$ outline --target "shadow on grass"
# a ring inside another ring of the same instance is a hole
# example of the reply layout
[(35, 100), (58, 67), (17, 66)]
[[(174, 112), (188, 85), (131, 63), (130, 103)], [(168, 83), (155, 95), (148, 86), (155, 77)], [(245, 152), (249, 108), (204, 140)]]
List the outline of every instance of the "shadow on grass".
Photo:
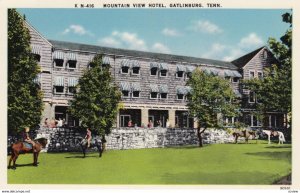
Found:
[(281, 159), (287, 161), (291, 161), (291, 151), (282, 151), (280, 152), (263, 152), (249, 153), (245, 153), (246, 155), (257, 156), (266, 157), (273, 160), (274, 159)]
[(85, 157), (83, 155), (79, 156), (81, 155), (76, 155), (74, 156), (70, 156), (64, 157), (68, 159), (73, 158), (77, 159), (78, 158), (84, 159), (84, 158), (95, 157), (99, 157), (97, 156), (86, 155)]
[[(228, 172), (216, 173), (212, 172), (208, 173), (204, 172), (191, 172), (185, 173), (187, 172), (172, 174), (174, 173), (165, 173), (161, 178), (162, 184), (184, 184), (186, 185), (191, 184), (224, 185), (236, 185), (240, 184), (247, 185), (271, 185), (277, 180), (283, 177), (285, 175), (278, 175), (266, 172), (252, 171), (243, 172), (235, 171), (230, 171)], [(259, 178), (252, 177), (254, 176), (259, 176)]]
[(264, 148), (273, 149), (280, 149), (291, 148), (291, 146), (268, 146)]

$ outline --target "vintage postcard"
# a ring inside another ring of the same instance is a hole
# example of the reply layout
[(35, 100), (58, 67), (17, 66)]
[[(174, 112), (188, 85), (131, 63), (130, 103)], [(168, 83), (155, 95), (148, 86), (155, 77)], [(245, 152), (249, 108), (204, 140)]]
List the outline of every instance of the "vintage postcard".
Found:
[(154, 1), (80, 1), (66, 0), (62, 2), (43, 0), (39, 1), (27, 0), (23, 2), (1, 0), (1, 7), (1, 91), (2, 122), (1, 137), (1, 193), (32, 192), (41, 190), (78, 191), (84, 190), (119, 191), (190, 191), (195, 192), (213, 189), (217, 191), (236, 191), (240, 190), (298, 192), (300, 181), (297, 150), (299, 146), (297, 87), (298, 78), (296, 74), (299, 48), (297, 22), (300, 18), (296, 13), (299, 8), (295, 2), (278, 0), (271, 4), (263, 1), (240, 2), (228, 1)]

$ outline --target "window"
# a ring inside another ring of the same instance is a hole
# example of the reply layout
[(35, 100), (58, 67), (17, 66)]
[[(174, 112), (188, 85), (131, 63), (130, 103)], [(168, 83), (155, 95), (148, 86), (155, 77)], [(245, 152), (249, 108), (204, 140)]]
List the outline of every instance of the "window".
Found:
[(38, 62), (40, 62), (41, 56), (38, 54), (33, 54), (34, 59)]
[(140, 96), (140, 91), (133, 91), (132, 93), (132, 97), (135, 98), (139, 98)]
[(276, 115), (269, 115), (269, 126), (274, 127), (278, 126), (276, 124)]
[(184, 72), (182, 71), (178, 71), (176, 74), (176, 78), (182, 78), (184, 74)]
[(232, 82), (237, 83), (239, 82), (239, 78), (237, 77), (233, 77), (232, 80)]
[(158, 68), (151, 68), (151, 76), (156, 76), (157, 74), (157, 72)]
[(123, 90), (122, 92), (122, 96), (125, 97), (129, 97), (129, 91)]
[(127, 127), (128, 126), (128, 122), (131, 120), (131, 116), (129, 115), (120, 115), (120, 127)]
[(76, 92), (76, 87), (75, 87), (71, 86), (73, 87), (68, 87), (68, 93), (73, 94), (77, 93)]
[(169, 94), (166, 93), (161, 93), (160, 96), (161, 99), (167, 99), (167, 95)]
[(255, 77), (255, 72), (253, 71), (249, 71), (249, 78), (252, 79)]
[(161, 78), (162, 77), (166, 77), (167, 75), (167, 70), (161, 70), (160, 73)]
[(189, 79), (191, 77), (192, 73), (191, 72), (187, 72), (186, 75), (186, 79)]
[(258, 72), (258, 78), (261, 80), (263, 77), (263, 73), (262, 72)]
[(259, 120), (257, 116), (253, 115), (251, 115), (251, 126), (255, 127), (260, 126), (261, 126), (261, 122)]
[(67, 64), (68, 68), (73, 69), (77, 68), (76, 67), (76, 65), (77, 61), (71, 60), (69, 60)]
[(157, 97), (158, 93), (156, 92), (151, 92), (150, 97), (150, 99), (157, 99)]
[(64, 91), (64, 87), (62, 86), (55, 86), (55, 93), (63, 93)]
[(263, 58), (266, 59), (268, 58), (268, 54), (266, 50), (264, 50), (263, 54)]
[(64, 60), (60, 59), (56, 59), (54, 60), (55, 66), (56, 67), (63, 67), (64, 63)]
[(125, 66), (123, 66), (121, 70), (122, 74), (128, 74), (129, 72), (129, 67)]
[(177, 94), (177, 99), (179, 100), (183, 100), (184, 99), (184, 95), (182, 94)]
[(252, 91), (250, 91), (249, 94), (249, 103), (254, 103), (255, 101), (255, 93)]
[(133, 67), (132, 70), (132, 74), (137, 75), (141, 74), (140, 73), (140, 67)]

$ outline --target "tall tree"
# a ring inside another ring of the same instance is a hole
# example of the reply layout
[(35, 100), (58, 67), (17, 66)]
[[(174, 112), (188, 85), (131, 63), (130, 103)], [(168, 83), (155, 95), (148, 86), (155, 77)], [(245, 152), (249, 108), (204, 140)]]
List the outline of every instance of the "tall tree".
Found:
[(40, 71), (38, 64), (31, 52), (29, 30), (25, 27), (23, 17), (14, 9), (9, 9), (8, 12), (8, 118), (8, 132), (15, 133), (27, 126), (34, 127), (39, 124), (43, 108), (42, 96), (42, 92), (34, 81)]
[(256, 93), (258, 99), (260, 99), (260, 103), (257, 104), (257, 109), (260, 114), (263, 118), (269, 111), (284, 113), (285, 121), (287, 124), (287, 114), (291, 112), (291, 99), (292, 89), (291, 85), (292, 79), (292, 61), (291, 57), (292, 49), (292, 14), (286, 13), (282, 15), (283, 21), (290, 24), (289, 28), (284, 35), (280, 38), (281, 42), (277, 41), (274, 37), (269, 39), (269, 46), (272, 52), (277, 60), (271, 67), (265, 69), (263, 79), (256, 79), (245, 81), (245, 86)]
[(217, 76), (209, 75), (199, 69), (196, 69), (187, 83), (191, 88), (191, 91), (188, 95), (188, 105), (190, 113), (200, 122), (197, 129), (197, 133), (199, 141), (199, 146), (202, 147), (203, 146), (202, 139), (202, 134), (206, 129), (210, 127), (221, 128), (220, 120), (218, 120), (219, 115), (231, 117), (234, 117), (238, 115), (239, 106), (235, 99), (235, 95), (228, 81)]
[(78, 86), (78, 92), (74, 96), (74, 98), (71, 103), (69, 110), (72, 115), (80, 120), (82, 126), (90, 129), (100, 135), (105, 136), (105, 134), (109, 134), (114, 123), (115, 122), (118, 110), (118, 105), (121, 99), (121, 94), (117, 86), (113, 83), (113, 79), (110, 73), (108, 65), (107, 67), (102, 66), (102, 57), (99, 53), (98, 55), (96, 55), (91, 63), (92, 68), (86, 70), (83, 75), (79, 80)]

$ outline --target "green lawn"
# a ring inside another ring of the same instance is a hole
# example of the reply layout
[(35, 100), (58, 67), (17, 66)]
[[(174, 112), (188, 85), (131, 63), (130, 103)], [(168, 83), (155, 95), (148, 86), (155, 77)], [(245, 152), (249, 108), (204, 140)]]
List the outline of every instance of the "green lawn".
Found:
[(265, 144), (220, 144), (208, 145), (203, 148), (193, 147), (163, 148), (131, 150), (116, 150), (106, 151), (100, 160), (97, 153), (89, 153), (85, 159), (81, 158), (81, 153), (59, 153), (55, 154), (47, 153), (41, 153), (39, 160), (39, 167), (34, 167), (28, 164), (32, 162), (32, 154), (20, 155), (17, 161), (19, 165), (16, 170), (8, 170), (8, 183), (11, 184), (149, 184), (153, 185), (162, 184), (255, 184), (272, 184), (273, 182), (290, 173), (291, 169), (291, 145), (288, 144), (282, 145), (273, 144), (269, 145)]

